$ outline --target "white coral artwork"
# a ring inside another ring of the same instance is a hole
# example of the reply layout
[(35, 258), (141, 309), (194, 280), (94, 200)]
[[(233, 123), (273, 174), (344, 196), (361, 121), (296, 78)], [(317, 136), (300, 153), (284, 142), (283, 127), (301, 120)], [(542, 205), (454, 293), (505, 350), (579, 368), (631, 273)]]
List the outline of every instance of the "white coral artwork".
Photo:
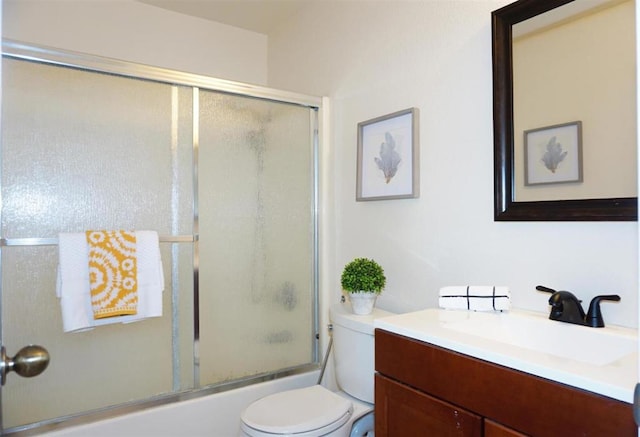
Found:
[(564, 160), (567, 155), (568, 151), (563, 151), (562, 145), (558, 142), (556, 136), (553, 136), (549, 141), (546, 146), (546, 151), (542, 157), (542, 161), (547, 169), (554, 173), (555, 173), (557, 169), (559, 164)]
[(418, 151), (413, 147), (416, 140), (417, 128), (414, 124), (414, 119), (417, 109), (407, 110), (359, 123), (358, 128), (358, 145), (357, 166), (358, 178), (356, 186), (356, 200), (383, 200), (414, 197), (414, 183), (418, 180), (417, 163), (414, 156)]
[(394, 137), (389, 132), (385, 132), (385, 141), (381, 143), (380, 148), (379, 157), (374, 157), (374, 160), (379, 170), (383, 172), (385, 179), (387, 185), (397, 173), (401, 158), (399, 154), (396, 150), (396, 145)]

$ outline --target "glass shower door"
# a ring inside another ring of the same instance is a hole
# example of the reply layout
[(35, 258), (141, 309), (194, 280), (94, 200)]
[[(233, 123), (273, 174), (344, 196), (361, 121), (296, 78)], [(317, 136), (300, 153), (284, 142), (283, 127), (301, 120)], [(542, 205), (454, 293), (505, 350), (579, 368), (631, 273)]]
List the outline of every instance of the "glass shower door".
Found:
[[(10, 358), (29, 343), (45, 347), (52, 356), (48, 368), (36, 378), (21, 378), (11, 371), (0, 389), (0, 434), (33, 428), (51, 430), (52, 424), (87, 415), (102, 418), (192, 396), (199, 396), (317, 368), (316, 311), (317, 288), (315, 166), (318, 108), (305, 103), (288, 103), (274, 100), (274, 90), (256, 90), (257, 97), (207, 89), (216, 80), (127, 64), (120, 70), (95, 57), (86, 61), (93, 69), (106, 64), (111, 74), (20, 58), (3, 57), (0, 236), (1, 297), (0, 340)], [(162, 316), (128, 324), (114, 323), (82, 332), (64, 333), (60, 301), (57, 295), (58, 233), (91, 230), (155, 230), (159, 234), (165, 284)]]
[(311, 136), (315, 111), (307, 107), (202, 90), (199, 94), (199, 254), (200, 384), (205, 385), (239, 379), (314, 362), (314, 285), (313, 144)]
[[(163, 297), (164, 316), (129, 324), (115, 324), (75, 333), (63, 333), (60, 302), (56, 295), (58, 248), (54, 243), (59, 232), (82, 232), (87, 229), (151, 229), (163, 235), (192, 234), (192, 185), (191, 90), (158, 83), (4, 58), (3, 62), (2, 207), (1, 214), (2, 246), (2, 342), (10, 357), (27, 344), (38, 344), (49, 350), (51, 361), (45, 372), (34, 378), (23, 378), (9, 372), (2, 390), (2, 424), (5, 429), (148, 398), (173, 391), (175, 353), (184, 353), (183, 381), (192, 381), (192, 301), (192, 244), (161, 244), (165, 281)], [(175, 342), (179, 328), (173, 324), (171, 315), (178, 290), (173, 288), (178, 282), (174, 276), (182, 270), (190, 273), (180, 278), (184, 306), (191, 307), (181, 315), (180, 323), (188, 336), (188, 350), (177, 352)], [(176, 116), (178, 108), (186, 110), (186, 121)]]

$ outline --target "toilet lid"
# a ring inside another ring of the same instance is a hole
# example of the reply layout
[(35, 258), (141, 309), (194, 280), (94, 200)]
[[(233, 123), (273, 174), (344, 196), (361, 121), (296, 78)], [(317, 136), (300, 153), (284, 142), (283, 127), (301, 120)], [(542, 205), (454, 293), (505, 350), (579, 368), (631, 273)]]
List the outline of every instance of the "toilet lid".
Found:
[(307, 432), (324, 427), (337, 421), (352, 411), (352, 404), (347, 399), (343, 398), (319, 385), (282, 392), (267, 396), (251, 404), (243, 413), (241, 417), (243, 423), (256, 430), (276, 434), (291, 434)]

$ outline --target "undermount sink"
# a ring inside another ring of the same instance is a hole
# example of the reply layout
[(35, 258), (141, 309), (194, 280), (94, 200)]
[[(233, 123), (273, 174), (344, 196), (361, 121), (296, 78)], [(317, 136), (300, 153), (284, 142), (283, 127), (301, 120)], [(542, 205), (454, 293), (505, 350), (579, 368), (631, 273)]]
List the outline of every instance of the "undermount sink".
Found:
[(530, 315), (526, 313), (467, 313), (458, 313), (453, 317), (444, 316), (447, 321), (442, 325), (446, 328), (466, 334), (523, 348), (599, 366), (607, 365), (635, 352), (637, 348), (637, 340), (634, 336), (622, 335), (614, 328), (593, 328), (554, 321), (537, 315)]

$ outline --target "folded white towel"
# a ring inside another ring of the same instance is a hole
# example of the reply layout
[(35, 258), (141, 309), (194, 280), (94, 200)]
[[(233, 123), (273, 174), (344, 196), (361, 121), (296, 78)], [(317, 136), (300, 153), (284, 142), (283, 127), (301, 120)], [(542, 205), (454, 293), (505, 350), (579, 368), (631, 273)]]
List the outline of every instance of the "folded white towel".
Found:
[(82, 233), (65, 234), (58, 235), (59, 258), (56, 293), (61, 305), (64, 332), (87, 330), (92, 327), (92, 317), (88, 318), (92, 311), (90, 299), (89, 282), (88, 245), (86, 241), (86, 235)]
[(449, 309), (462, 309), (474, 311), (502, 311), (509, 310), (510, 306), (510, 292), (508, 287), (500, 286), (448, 286), (440, 289), (439, 294), (439, 304), (440, 308)]
[(128, 323), (151, 317), (162, 317), (162, 293), (164, 289), (164, 279), (157, 231), (136, 231), (136, 248), (138, 279), (138, 301), (137, 314), (99, 319), (94, 319), (91, 303), (88, 260), (89, 250), (85, 233), (61, 233), (58, 240), (59, 252), (59, 260), (56, 293), (60, 299), (64, 332), (79, 332), (91, 329), (96, 326), (117, 323)]

